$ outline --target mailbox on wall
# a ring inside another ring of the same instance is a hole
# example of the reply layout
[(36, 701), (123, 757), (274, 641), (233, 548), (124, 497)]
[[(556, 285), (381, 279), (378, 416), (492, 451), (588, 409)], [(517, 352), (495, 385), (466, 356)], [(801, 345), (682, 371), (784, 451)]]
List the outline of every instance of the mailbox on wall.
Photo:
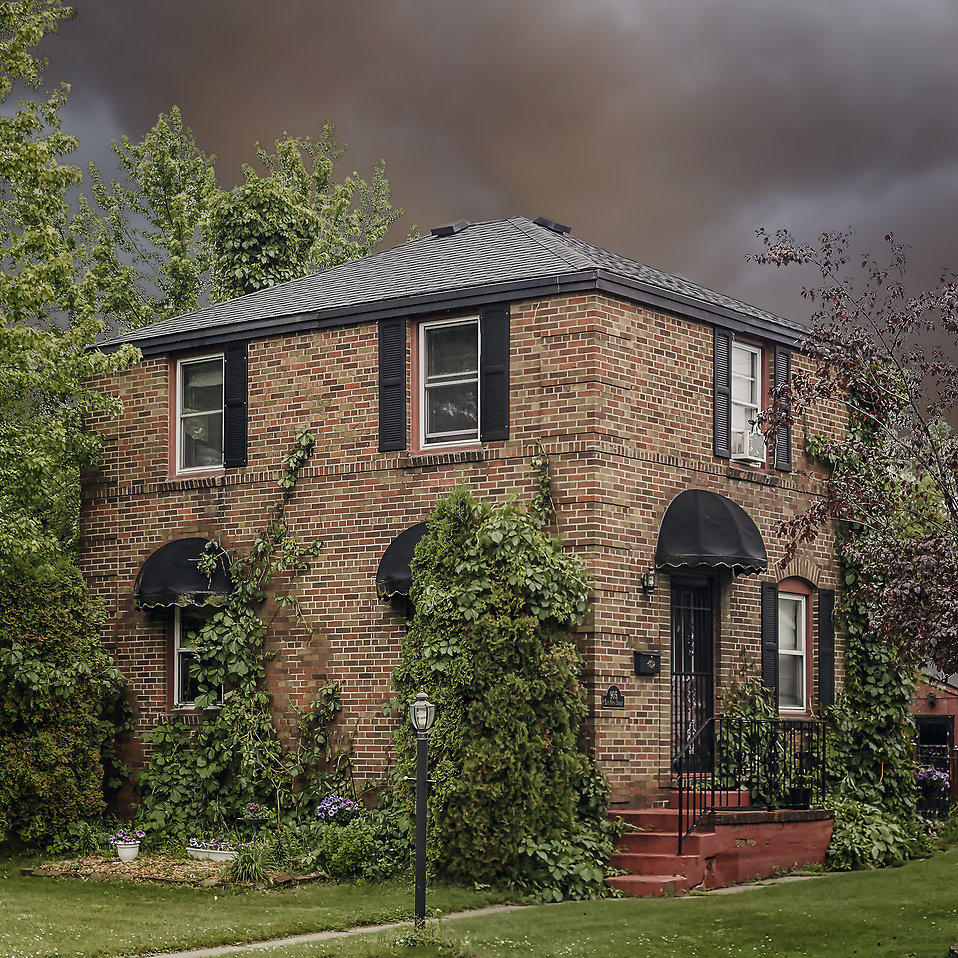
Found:
[(640, 676), (654, 676), (659, 675), (661, 667), (661, 653), (657, 652), (650, 652), (634, 651), (634, 674)]

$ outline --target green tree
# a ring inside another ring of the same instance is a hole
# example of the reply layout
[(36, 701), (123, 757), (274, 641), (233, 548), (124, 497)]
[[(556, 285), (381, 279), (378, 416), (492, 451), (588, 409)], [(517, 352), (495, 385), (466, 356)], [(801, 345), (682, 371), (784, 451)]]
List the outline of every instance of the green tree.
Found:
[(111, 145), (123, 178), (106, 182), (94, 164), (90, 168), (90, 188), (93, 204), (81, 195), (79, 215), (89, 266), (97, 275), (102, 313), (124, 328), (134, 328), (196, 309), (209, 282), (206, 249), (201, 232), (210, 197), (217, 191), (213, 158), (199, 150), (191, 130), (184, 127), (180, 111), (174, 106), (168, 115), (162, 114), (143, 140), (135, 143), (125, 135)]
[(65, 824), (103, 812), (105, 788), (118, 788), (127, 770), (118, 764), (114, 747), (117, 728), (126, 715), (122, 678), (98, 641), (104, 612), (90, 597), (77, 568), (67, 560), (41, 565), (8, 559), (0, 564), (0, 845), (12, 839), (28, 845), (44, 844)]
[[(823, 234), (818, 244), (801, 244), (783, 230), (774, 236), (760, 232), (765, 248), (756, 260), (765, 264), (813, 266), (822, 284), (803, 293), (816, 307), (803, 348), (811, 363), (780, 390), (779, 402), (761, 416), (770, 441), (777, 430), (821, 407), (847, 411), (846, 429), (839, 435), (809, 436), (807, 449), (830, 467), (809, 509), (781, 523), (789, 559), (800, 544), (835, 528), (843, 581), (838, 618), (846, 633), (844, 690), (830, 716), (833, 721), (831, 778), (838, 811), (830, 861), (845, 868), (857, 863), (896, 864), (922, 846), (922, 829), (916, 814), (911, 706), (918, 669), (928, 661), (951, 673), (958, 664), (958, 471), (958, 441), (948, 425), (958, 407), (958, 382), (953, 358), (928, 340), (953, 338), (958, 330), (958, 284), (954, 276), (943, 276), (938, 286), (914, 296), (906, 292), (905, 250), (886, 235), (889, 257), (883, 264), (868, 254), (851, 253), (851, 233)], [(890, 825), (883, 838), (863, 825), (884, 820)]]
[[(115, 414), (120, 405), (97, 390), (90, 378), (122, 368), (136, 356), (132, 349), (106, 356), (91, 347), (103, 326), (96, 317), (97, 282), (95, 273), (84, 268), (81, 241), (74, 230), (67, 194), (80, 180), (80, 171), (60, 159), (76, 147), (76, 139), (62, 132), (59, 115), (68, 88), (42, 92), (44, 62), (34, 54), (37, 44), (73, 14), (56, 0), (25, 0), (0, 5), (0, 220), (0, 842), (10, 838), (39, 843), (65, 822), (99, 813), (104, 805), (105, 759), (112, 750), (120, 701), (120, 681), (99, 641), (102, 614), (90, 598), (74, 563), (79, 497), (79, 470), (97, 459), (99, 440), (83, 426), (86, 416)], [(12, 108), (14, 90), (24, 97)]]
[(256, 155), (263, 172), (244, 166), (244, 183), (231, 190), (221, 189), (215, 175), (215, 157), (203, 153), (175, 105), (138, 143), (125, 136), (112, 144), (121, 176), (107, 182), (102, 173), (91, 165), (91, 200), (81, 199), (80, 218), (88, 268), (96, 276), (101, 312), (123, 328), (134, 328), (195, 309), (208, 300), (219, 301), (299, 277), (369, 253), (403, 211), (393, 208), (383, 164), (376, 167), (369, 182), (354, 173), (337, 184), (333, 169), (345, 151), (334, 142), (332, 123), (326, 123), (318, 140), (287, 136), (274, 142), (275, 153), (257, 146)]
[(212, 299), (219, 301), (280, 283), (366, 255), (376, 246), (403, 211), (391, 207), (389, 187), (383, 163), (376, 167), (370, 183), (353, 173), (338, 185), (333, 178), (334, 166), (345, 151), (333, 141), (333, 125), (327, 122), (319, 139), (287, 137), (275, 141), (275, 154), (258, 147), (256, 156), (268, 174), (262, 177), (250, 166), (244, 167), (246, 182), (229, 192), (220, 192), (211, 201), (207, 230), (212, 272)]
[(96, 314), (95, 276), (81, 268), (81, 247), (72, 226), (67, 192), (80, 181), (80, 170), (59, 160), (77, 147), (75, 138), (62, 132), (59, 113), (68, 92), (67, 86), (41, 94), (44, 62), (32, 52), (38, 43), (72, 13), (55, 0), (24, 0), (0, 5), (0, 103), (7, 105), (17, 87), (38, 93), (0, 115), (0, 370), (0, 556), (28, 556), (37, 561), (52, 559), (74, 544), (78, 511), (79, 469), (93, 462), (100, 446), (96, 437), (84, 430), (84, 418), (92, 413), (117, 413), (119, 404), (90, 385), (90, 377), (126, 366), (135, 354), (129, 349), (107, 356), (89, 348), (102, 328)]

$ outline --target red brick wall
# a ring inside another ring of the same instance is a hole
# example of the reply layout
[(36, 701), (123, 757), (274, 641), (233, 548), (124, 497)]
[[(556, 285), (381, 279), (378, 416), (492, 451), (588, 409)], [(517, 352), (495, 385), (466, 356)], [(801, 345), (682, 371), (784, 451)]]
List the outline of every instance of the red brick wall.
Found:
[[(382, 552), (397, 533), (428, 516), (437, 497), (462, 481), (478, 496), (499, 503), (516, 494), (527, 501), (536, 487), (530, 461), (540, 448), (549, 456), (560, 535), (589, 565), (594, 602), (581, 637), (591, 695), (596, 752), (620, 802), (652, 795), (669, 762), (669, 592), (666, 574), (652, 597), (642, 596), (638, 576), (652, 563), (659, 524), (670, 500), (686, 488), (705, 488), (731, 497), (752, 516), (766, 540), (772, 576), (800, 575), (821, 587), (837, 587), (827, 537), (803, 549), (798, 561), (785, 571), (773, 569), (782, 552), (774, 522), (801, 508), (815, 490), (814, 473), (803, 460), (803, 425), (793, 430), (794, 473), (747, 468), (712, 457), (712, 329), (595, 294), (553, 298), (512, 304), (511, 439), (460, 452), (378, 453), (377, 332), (375, 325), (303, 333), (249, 344), (249, 468), (181, 479), (170, 475), (169, 358), (151, 358), (106, 384), (123, 398), (126, 410), (120, 421), (92, 423), (107, 439), (103, 464), (86, 478), (82, 561), (91, 586), (109, 609), (108, 639), (133, 693), (139, 729), (150, 727), (166, 714), (166, 617), (133, 609), (132, 587), (137, 571), (153, 550), (170, 540), (190, 535), (217, 536), (227, 548), (242, 551), (264, 522), (284, 455), (303, 425), (317, 438), (316, 456), (304, 471), (289, 511), (294, 535), (325, 540), (322, 557), (295, 588), (306, 616), (305, 626), (285, 621), (273, 638), (270, 677), (278, 705), (303, 706), (327, 679), (343, 683), (343, 725), (354, 733), (357, 775), (373, 780), (387, 768), (393, 719), (383, 715), (405, 620), (389, 604), (376, 599), (374, 577)], [(729, 687), (743, 658), (755, 663), (759, 646), (759, 579), (719, 577), (717, 694)], [(661, 651), (663, 668), (657, 679), (632, 675), (634, 649)], [(601, 709), (598, 699), (612, 683), (626, 695), (624, 710)], [(813, 424), (816, 431), (841, 425), (833, 412)]]

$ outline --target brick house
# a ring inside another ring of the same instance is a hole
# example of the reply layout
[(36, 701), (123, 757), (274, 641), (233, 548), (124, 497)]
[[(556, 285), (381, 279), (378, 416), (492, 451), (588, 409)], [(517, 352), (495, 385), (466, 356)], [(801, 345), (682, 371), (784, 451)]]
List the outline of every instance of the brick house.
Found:
[(838, 428), (835, 410), (796, 424), (769, 449), (748, 424), (798, 362), (802, 326), (578, 240), (557, 223), (516, 218), (446, 226), (390, 250), (129, 333), (102, 344), (134, 343), (144, 354), (139, 365), (99, 384), (124, 400), (123, 416), (91, 423), (106, 439), (103, 463), (84, 478), (81, 561), (89, 583), (110, 610), (107, 641), (130, 685), (138, 727), (145, 730), (176, 711), (190, 715), (189, 649), (182, 639), (210, 599), (230, 585), (191, 581), (188, 561), (207, 538), (242, 551), (273, 500), (282, 458), (303, 425), (317, 438), (317, 453), (304, 472), (289, 512), (296, 535), (325, 540), (323, 556), (297, 585), (307, 624), (278, 619), (268, 679), (279, 711), (306, 704), (327, 680), (341, 682), (344, 721), (355, 733), (355, 775), (374, 782), (387, 770), (392, 719), (382, 714), (406, 619), (397, 595), (408, 589), (408, 562), (422, 523), (441, 494), (461, 482), (484, 500), (529, 499), (537, 485), (533, 457), (545, 454), (552, 479), (559, 535), (589, 568), (593, 602), (581, 635), (595, 754), (620, 804), (654, 800), (669, 786), (673, 754), (704, 719), (719, 710), (744, 669), (763, 676), (785, 716), (803, 716), (832, 701), (841, 679), (841, 639), (831, 625), (838, 571), (828, 536), (808, 546), (782, 571), (775, 522), (799, 510), (816, 494), (820, 467), (804, 457), (804, 435)]

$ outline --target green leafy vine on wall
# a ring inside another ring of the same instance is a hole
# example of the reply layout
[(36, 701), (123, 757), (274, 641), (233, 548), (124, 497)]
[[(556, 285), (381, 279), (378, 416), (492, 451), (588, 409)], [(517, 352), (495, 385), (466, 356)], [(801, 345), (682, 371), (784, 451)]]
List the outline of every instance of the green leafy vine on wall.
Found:
[[(249, 802), (276, 809), (277, 819), (312, 798), (303, 788), (304, 777), (319, 774), (330, 762), (334, 746), (329, 728), (340, 708), (338, 685), (322, 687), (317, 698), (300, 716), (298, 733), (292, 745), (281, 739), (271, 711), (271, 697), (265, 685), (267, 653), (266, 642), (272, 623), (281, 610), (289, 610), (297, 622), (303, 619), (297, 600), (288, 590), (273, 596), (273, 614), (267, 622), (262, 613), (269, 586), (279, 578), (288, 583), (310, 568), (310, 561), (323, 549), (320, 540), (305, 545), (290, 533), (286, 510), (301, 474), (313, 453), (314, 439), (304, 428), (299, 434), (278, 481), (281, 494), (264, 529), (255, 536), (247, 554), (233, 559), (230, 570), (233, 587), (226, 603), (192, 636), (193, 660), (190, 670), (200, 689), (194, 703), (202, 712), (200, 724), (192, 728), (177, 716), (146, 733), (143, 738), (153, 746), (148, 765), (139, 774), (137, 783), (142, 803), (140, 821), (167, 834), (183, 836), (187, 826), (196, 823), (222, 827), (240, 817)], [(212, 544), (201, 561), (201, 570), (211, 576), (223, 554), (219, 546)]]
[[(584, 567), (542, 531), (543, 516), (551, 515), (547, 463), (539, 456), (533, 466), (541, 477), (538, 506), (525, 510), (512, 503), (496, 507), (478, 502), (462, 486), (438, 502), (412, 564), (415, 616), (404, 638), (394, 681), (400, 700), (408, 701), (422, 688), (437, 706), (436, 722), (430, 735), (430, 773), (436, 784), (431, 789), (428, 827), (430, 860), (437, 874), (454, 881), (509, 883), (541, 900), (594, 897), (609, 893), (602, 881), (616, 830), (606, 817), (609, 787), (586, 750), (583, 732), (586, 708), (581, 659), (572, 635), (588, 608), (588, 589)], [(413, 773), (416, 740), (405, 722), (396, 731), (396, 788), (403, 801), (412, 801), (404, 779)]]
[[(915, 724), (910, 713), (919, 662), (912, 648), (897, 636), (872, 628), (870, 612), (882, 570), (868, 562), (867, 529), (848, 522), (839, 533), (838, 542), (843, 589), (836, 612), (845, 632), (845, 686), (835, 705), (826, 711), (830, 727), (827, 771), (831, 802), (837, 810), (827, 864), (838, 869), (894, 864), (927, 850), (928, 842), (917, 815), (912, 744)], [(811, 436), (807, 443), (808, 453), (824, 460), (833, 470), (859, 474), (869, 468), (858, 457), (839, 458), (826, 440)], [(873, 425), (860, 416), (852, 416), (848, 428), (853, 437), (865, 444), (878, 442)], [(866, 481), (883, 481), (871, 469)]]

